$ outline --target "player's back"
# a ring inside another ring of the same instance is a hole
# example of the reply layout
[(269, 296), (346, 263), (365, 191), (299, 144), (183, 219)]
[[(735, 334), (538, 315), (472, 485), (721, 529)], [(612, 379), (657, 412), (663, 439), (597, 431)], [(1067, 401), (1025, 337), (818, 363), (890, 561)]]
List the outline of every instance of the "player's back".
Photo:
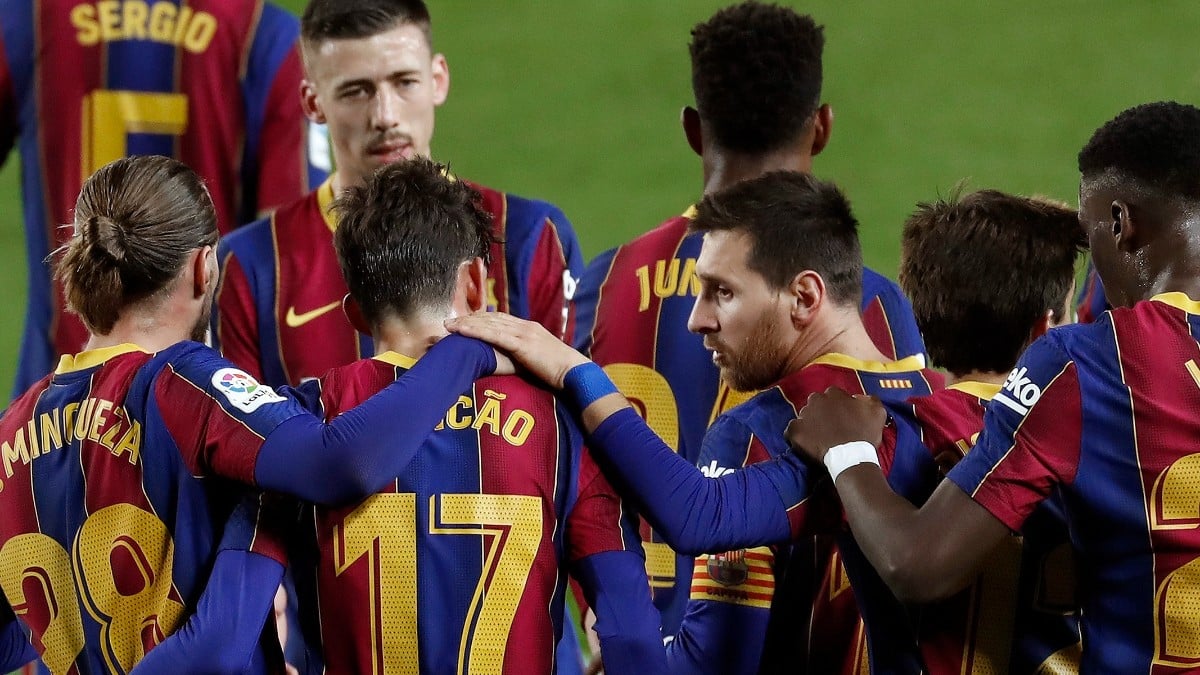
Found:
[(1200, 351), (1200, 305), (1181, 293), (1167, 293), (1129, 307), (1104, 312), (1095, 322), (1051, 330), (1028, 349), (987, 411), (984, 430), (973, 450), (948, 477), (1009, 527), (1018, 527), (1054, 484), (1060, 485), (1075, 547), (1079, 555), (1084, 672), (1175, 672), (1200, 666), (1193, 596), (1196, 591), (1194, 570), (1200, 563), (1200, 534), (1197, 530), (1196, 467), (1200, 452)]
[[(302, 602), (318, 601), (320, 626), (308, 625), (305, 631), (323, 641), (323, 667), (327, 673), (372, 672), (553, 672), (555, 644), (562, 629), (566, 563), (600, 551), (623, 549), (620, 504), (582, 450), (580, 434), (560, 409), (551, 393), (514, 376), (483, 378), (459, 398), (391, 489), (345, 508), (313, 510), (317, 545), (315, 565), (298, 564), (297, 581)], [(320, 398), (326, 417), (335, 416), (402, 375), (412, 360), (390, 353), (332, 371), (322, 381)], [(316, 655), (309, 668), (320, 668)]]
[[(875, 573), (848, 531), (839, 536), (839, 545), (866, 624), (871, 670), (877, 673), (926, 673), (937, 675), (984, 672), (1030, 673), (1045, 672), (1078, 672), (1079, 638), (1074, 561), (1060, 499), (1044, 501), (1018, 534), (1008, 538), (992, 552), (987, 569), (967, 588), (942, 602), (903, 606)], [(984, 411), (1001, 386), (969, 380), (909, 401), (911, 418), (900, 418), (887, 432), (879, 452), (880, 464), (893, 490), (919, 506), (928, 499), (946, 471), (970, 450), (983, 427)]]
[(18, 393), (52, 369), (56, 355), (81, 350), (87, 334), (78, 318), (64, 311), (61, 290), (42, 261), (71, 235), (72, 210), (82, 182), (101, 166), (126, 155), (167, 155), (181, 160), (206, 179), (222, 233), (306, 192), (311, 179), (322, 180), (324, 173), (308, 165), (306, 124), (295, 96), (302, 75), (297, 45), (298, 21), (279, 8), (259, 0), (190, 0), (186, 3), (146, 0), (83, 2), (76, 0), (15, 0), (0, 7), (0, 33), (3, 39), (0, 67), (0, 156), (17, 144), (22, 162), (22, 188), (30, 293), (26, 335), (16, 389)]
[[(187, 385), (167, 362), (207, 348), (193, 343), (182, 343), (154, 355), (131, 349), (112, 348), (85, 353), (73, 362), (66, 356), (57, 373), (43, 380), (10, 406), (0, 423), (4, 470), (0, 483), (0, 582), (10, 604), (29, 629), (46, 665), (55, 672), (103, 673), (128, 671), (144, 652), (171, 635), (192, 610), (217, 553), (220, 529), (239, 495), (227, 483), (193, 478), (208, 473), (193, 447), (190, 460), (177, 439), (179, 428), (197, 425), (198, 408), (169, 409), (162, 388), (168, 382), (201, 388), (207, 383)], [(277, 640), (272, 648), (267, 641), (248, 668), (282, 667)], [(225, 427), (236, 443), (238, 434), (252, 435), (247, 427)]]

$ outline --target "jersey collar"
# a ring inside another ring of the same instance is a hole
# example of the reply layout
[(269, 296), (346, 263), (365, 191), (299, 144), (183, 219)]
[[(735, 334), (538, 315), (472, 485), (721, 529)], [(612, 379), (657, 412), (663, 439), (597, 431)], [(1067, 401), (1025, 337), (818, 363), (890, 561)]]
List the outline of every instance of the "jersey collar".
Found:
[(1166, 304), (1191, 314), (1200, 315), (1200, 302), (1193, 300), (1183, 292), (1168, 292), (1153, 296), (1150, 300)]
[(86, 351), (73, 355), (62, 355), (54, 374), (63, 374), (83, 370), (97, 366), (112, 358), (128, 353), (137, 352), (150, 353), (133, 344), (127, 343)]
[(989, 401), (1000, 391), (1001, 385), (979, 381), (965, 380), (945, 387), (951, 389), (963, 392), (982, 400)]
[(376, 355), (375, 354), (374, 359), (391, 365), (407, 369), (411, 369), (418, 359), (392, 351), (386, 351)]
[(333, 176), (332, 174), (317, 188), (316, 193), (318, 208), (323, 218), (325, 223), (331, 232), (335, 231), (337, 226), (337, 222), (330, 208), (335, 197), (333, 187)]
[(873, 361), (862, 360), (846, 355), (838, 353), (827, 353), (811, 361), (809, 365), (821, 364), (837, 366), (849, 369), (867, 372), (882, 373), (889, 373), (922, 370), (924, 366), (924, 359), (918, 355), (911, 356), (888, 363)]
[(692, 204), (682, 213), (682, 217), (683, 217), (689, 220), (694, 220), (697, 215), (698, 211), (696, 205)]

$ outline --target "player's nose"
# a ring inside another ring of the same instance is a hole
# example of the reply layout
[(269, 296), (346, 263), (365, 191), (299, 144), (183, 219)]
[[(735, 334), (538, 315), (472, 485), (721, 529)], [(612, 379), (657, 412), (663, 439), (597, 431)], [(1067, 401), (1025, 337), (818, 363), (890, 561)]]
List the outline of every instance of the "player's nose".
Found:
[(400, 117), (403, 104), (399, 96), (387, 88), (382, 88), (376, 97), (372, 115), (374, 127), (381, 130), (391, 129), (400, 123)]
[(687, 327), (690, 332), (701, 334), (709, 334), (717, 331), (719, 326), (716, 320), (715, 315), (708, 303), (704, 300), (703, 296), (699, 296), (694, 304), (691, 312), (688, 318)]

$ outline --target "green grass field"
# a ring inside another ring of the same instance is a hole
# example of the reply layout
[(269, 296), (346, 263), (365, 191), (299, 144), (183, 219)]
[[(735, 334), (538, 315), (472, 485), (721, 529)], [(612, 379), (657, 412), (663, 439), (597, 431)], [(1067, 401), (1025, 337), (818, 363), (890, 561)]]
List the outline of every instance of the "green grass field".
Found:
[[(1003, 3), (926, 0), (916, 3), (818, 0), (790, 3), (826, 25), (825, 98), (837, 113), (832, 142), (816, 164), (816, 173), (845, 187), (860, 218), (867, 263), (894, 276), (898, 254), (898, 228), (915, 202), (945, 194), (959, 181), (1076, 202), (1075, 154), (1096, 127), (1129, 105), (1162, 98), (1200, 103), (1200, 52), (1194, 44), (1200, 4), (1186, 0), (1150, 3), (1021, 0)], [(681, 211), (700, 191), (700, 167), (679, 132), (678, 113), (691, 100), (687, 48), (690, 27), (727, 2), (712, 0), (432, 0), (436, 47), (449, 57), (453, 93), (439, 115), (434, 150), (437, 159), (451, 162), (457, 173), (496, 187), (557, 202), (571, 218), (589, 258)], [(8, 320), (0, 328), (0, 390), (10, 388), (23, 316), (25, 285), (16, 160), (0, 172), (0, 204), (8, 222), (0, 231), (0, 248), (11, 262), (0, 269)], [(283, 2), (298, 11), (302, 1)]]

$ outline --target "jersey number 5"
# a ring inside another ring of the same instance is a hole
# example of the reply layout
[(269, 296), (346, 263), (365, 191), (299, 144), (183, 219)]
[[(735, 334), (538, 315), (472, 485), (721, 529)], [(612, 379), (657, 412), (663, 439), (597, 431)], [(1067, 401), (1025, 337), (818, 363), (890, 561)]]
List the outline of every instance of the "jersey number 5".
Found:
[(127, 155), (127, 135), (135, 133), (156, 134), (179, 136), (186, 130), (188, 117), (188, 103), (186, 95), (175, 93), (160, 93), (119, 90), (95, 90), (82, 99), (82, 126), (83, 132), (81, 178), (86, 179), (104, 165)]

